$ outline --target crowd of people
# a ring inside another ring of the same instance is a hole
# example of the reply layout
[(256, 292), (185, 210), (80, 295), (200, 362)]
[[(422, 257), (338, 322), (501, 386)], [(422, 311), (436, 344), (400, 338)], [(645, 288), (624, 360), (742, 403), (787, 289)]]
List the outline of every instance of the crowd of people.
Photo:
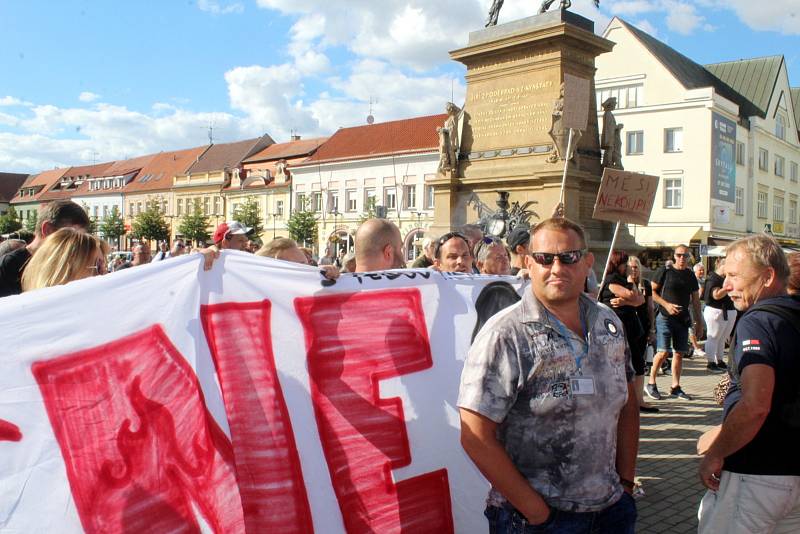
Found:
[[(706, 274), (704, 265), (694, 264), (688, 246), (676, 246), (672, 259), (647, 279), (637, 256), (613, 249), (599, 285), (594, 275), (594, 260), (581, 227), (562, 216), (558, 211), (532, 228), (515, 227), (503, 241), (473, 224), (423, 241), (421, 253), (410, 266), (454, 273), (515, 276), (526, 280), (518, 294), (490, 313), (476, 333), (464, 367), (458, 399), (463, 448), (492, 485), (485, 512), (492, 533), (540, 531), (569, 532), (634, 532), (636, 508), (633, 498), (639, 435), (639, 414), (660, 411), (643, 398), (664, 399), (655, 382), (659, 372), (670, 375), (669, 396), (689, 402), (693, 398), (680, 386), (684, 357), (705, 356), (709, 373), (726, 373), (723, 423), (699, 439), (700, 479), (708, 489), (699, 510), (700, 532), (800, 532), (800, 464), (793, 453), (800, 444), (800, 362), (791, 343), (800, 333), (800, 301), (793, 296), (800, 288), (800, 254), (786, 254), (772, 237), (757, 234), (734, 242)], [(153, 256), (148, 243), (135, 244), (130, 260), (114, 255), (104, 241), (87, 232), (90, 221), (82, 207), (69, 201), (54, 201), (42, 209), (32, 240), (10, 240), (0, 244), (0, 298), (180, 256), (191, 250), (183, 240), (159, 244)], [(334, 280), (343, 274), (406, 268), (401, 232), (390, 220), (367, 219), (356, 231), (353, 253), (334, 256), (331, 251), (320, 259), (288, 237), (278, 237), (260, 247), (254, 246), (251, 229), (236, 221), (222, 222), (213, 233), (213, 245), (198, 249), (208, 270), (222, 250), (250, 251), (259, 256), (319, 267), (322, 276)]]

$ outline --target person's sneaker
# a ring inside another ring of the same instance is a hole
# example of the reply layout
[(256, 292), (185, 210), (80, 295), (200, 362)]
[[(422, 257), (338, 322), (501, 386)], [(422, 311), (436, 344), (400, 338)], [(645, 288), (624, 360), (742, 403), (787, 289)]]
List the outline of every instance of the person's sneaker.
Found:
[(685, 400), (692, 400), (692, 397), (687, 394), (682, 390), (680, 386), (676, 386), (678, 387), (671, 388), (670, 395), (671, 396), (679, 398)]
[(716, 363), (717, 366), (720, 370), (725, 371), (728, 369), (727, 365), (723, 362), (721, 361)]
[(719, 364), (712, 362), (711, 362), (707, 364), (707, 371), (711, 372), (712, 373), (720, 373), (724, 372), (724, 369), (719, 366)]
[(705, 357), (706, 355), (705, 351), (703, 349), (699, 348), (698, 348), (694, 350), (694, 354), (701, 357)]
[(651, 384), (647, 383), (645, 387), (645, 392), (650, 398), (661, 401), (662, 397), (658, 389), (656, 384)]

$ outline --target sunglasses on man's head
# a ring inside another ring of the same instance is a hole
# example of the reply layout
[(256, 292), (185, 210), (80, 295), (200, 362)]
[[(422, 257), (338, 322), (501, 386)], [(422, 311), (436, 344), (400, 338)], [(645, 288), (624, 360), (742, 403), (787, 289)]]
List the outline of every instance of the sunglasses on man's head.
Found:
[(561, 264), (575, 264), (581, 259), (585, 251), (582, 248), (577, 250), (574, 250), (558, 253), (533, 252), (531, 255), (536, 263), (547, 266), (553, 264), (556, 256)]

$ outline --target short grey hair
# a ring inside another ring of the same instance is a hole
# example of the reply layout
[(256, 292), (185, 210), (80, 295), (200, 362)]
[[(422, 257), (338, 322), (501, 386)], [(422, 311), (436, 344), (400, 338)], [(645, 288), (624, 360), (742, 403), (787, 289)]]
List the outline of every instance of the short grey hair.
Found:
[(485, 262), (493, 248), (498, 246), (503, 249), (510, 259), (510, 253), (508, 247), (498, 238), (491, 237), (492, 241), (490, 244), (483, 241), (490, 238), (487, 237), (477, 243), (475, 250), (475, 258), (476, 262)]
[(790, 273), (788, 262), (780, 244), (773, 238), (766, 235), (751, 235), (735, 241), (726, 248), (726, 256), (738, 251), (746, 255), (755, 266), (763, 270), (771, 267), (775, 272), (776, 277), (784, 284), (788, 284)]
[(693, 270), (696, 272), (701, 268), (705, 269), (705, 267), (703, 263), (698, 262), (693, 266)]

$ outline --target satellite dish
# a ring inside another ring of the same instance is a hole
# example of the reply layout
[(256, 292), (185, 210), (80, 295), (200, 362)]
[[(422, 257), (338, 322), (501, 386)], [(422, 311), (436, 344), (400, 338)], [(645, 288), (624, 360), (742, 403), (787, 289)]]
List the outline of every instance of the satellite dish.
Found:
[(371, 114), (367, 116), (367, 124), (373, 124), (375, 120), (373, 114), (372, 116)]

